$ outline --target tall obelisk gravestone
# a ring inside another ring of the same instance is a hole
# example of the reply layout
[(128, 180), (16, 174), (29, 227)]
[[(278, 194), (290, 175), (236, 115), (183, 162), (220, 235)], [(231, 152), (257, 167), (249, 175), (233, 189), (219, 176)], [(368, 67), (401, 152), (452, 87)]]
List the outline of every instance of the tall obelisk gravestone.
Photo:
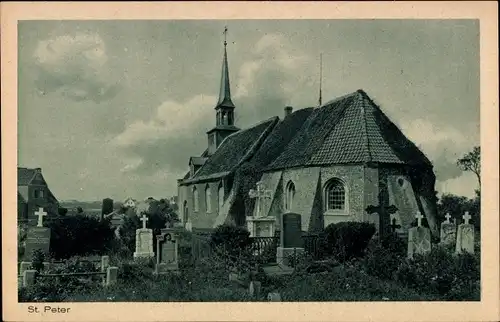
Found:
[(149, 258), (154, 257), (153, 244), (153, 233), (152, 229), (146, 228), (146, 223), (148, 219), (144, 213), (141, 219), (143, 227), (136, 230), (136, 250), (133, 254), (134, 258)]
[(43, 208), (39, 208), (39, 210), (34, 213), (38, 218), (38, 222), (36, 227), (29, 227), (27, 233), (24, 256), (23, 256), (25, 261), (31, 261), (34, 250), (40, 250), (44, 253), (46, 257), (49, 255), (50, 247), (50, 241), (51, 233), (50, 228), (43, 226), (43, 217), (47, 216), (47, 214)]
[(468, 252), (469, 253), (474, 253), (474, 233), (475, 233), (473, 225), (468, 222), (471, 218), (468, 211), (463, 215), (464, 223), (458, 226), (456, 246), (456, 253)]

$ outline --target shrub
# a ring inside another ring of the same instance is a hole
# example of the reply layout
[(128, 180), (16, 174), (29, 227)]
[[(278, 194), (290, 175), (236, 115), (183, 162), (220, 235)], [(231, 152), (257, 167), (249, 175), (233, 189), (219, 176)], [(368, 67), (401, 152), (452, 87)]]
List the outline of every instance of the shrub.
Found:
[(470, 254), (453, 255), (445, 247), (437, 246), (429, 253), (424, 255), (415, 254), (413, 259), (408, 259), (402, 262), (396, 273), (396, 277), (397, 281), (406, 286), (428, 293), (437, 294), (448, 300), (475, 300), (479, 299), (479, 285), (480, 279), (479, 258)]
[(39, 249), (35, 249), (33, 252), (32, 256), (31, 269), (36, 270), (39, 274), (44, 268), (45, 253)]
[(51, 252), (55, 259), (64, 259), (77, 256), (92, 254), (97, 254), (102, 255), (110, 249), (114, 238), (114, 232), (110, 225), (109, 220), (100, 221), (99, 219), (85, 216), (81, 214), (78, 215), (61, 217), (48, 223), (51, 230)]
[(370, 240), (376, 231), (375, 227), (372, 223), (362, 222), (339, 222), (341, 223), (331, 224), (326, 227), (323, 233), (322, 242), (322, 246), (326, 255), (332, 255), (342, 261), (348, 260), (353, 258), (362, 256)]
[(229, 225), (223, 224), (225, 225), (219, 225), (211, 235), (211, 243), (216, 247), (223, 248), (228, 254), (235, 255), (241, 252), (247, 247), (251, 245), (250, 233), (245, 228), (237, 226)]

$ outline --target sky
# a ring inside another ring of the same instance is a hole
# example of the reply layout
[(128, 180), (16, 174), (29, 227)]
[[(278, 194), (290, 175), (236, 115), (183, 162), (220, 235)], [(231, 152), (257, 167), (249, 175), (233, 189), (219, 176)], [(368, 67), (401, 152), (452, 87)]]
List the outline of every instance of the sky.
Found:
[(187, 172), (189, 157), (201, 155), (207, 145), (206, 131), (215, 125), (215, 107), (220, 84), (224, 25), (228, 27), (227, 46), (232, 97), (235, 105), (235, 124), (241, 128), (276, 115), (282, 118), (285, 105), (293, 106), (294, 110), (317, 105), (319, 86), (319, 54), (323, 54), (323, 103), (362, 88), (384, 112), (433, 162), (437, 179), (436, 190), (440, 193), (451, 193), (472, 197), (478, 184), (473, 174), (463, 172), (455, 166), (456, 160), (479, 144), (479, 24), (476, 20), (188, 20), (110, 21), (20, 21), (18, 25), (18, 166), (40, 167), (54, 195), (60, 200), (99, 200), (108, 197), (121, 201), (129, 196), (139, 199), (168, 197), (177, 194), (177, 180)]

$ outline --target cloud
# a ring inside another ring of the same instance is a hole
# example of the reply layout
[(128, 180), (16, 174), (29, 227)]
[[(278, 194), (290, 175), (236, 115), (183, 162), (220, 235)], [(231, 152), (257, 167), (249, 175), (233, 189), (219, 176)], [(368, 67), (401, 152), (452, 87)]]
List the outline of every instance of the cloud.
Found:
[(91, 100), (97, 102), (113, 98), (120, 91), (120, 85), (114, 79), (110, 69), (104, 41), (97, 34), (77, 33), (73, 35), (63, 35), (39, 41), (34, 53), (35, 64), (37, 73), (35, 85), (41, 95), (59, 91), (63, 95), (76, 101)]
[(427, 156), (432, 162), (434, 166), (434, 171), (438, 181), (443, 182), (460, 177), (464, 173), (456, 166), (456, 160), (468, 151), (477, 143), (473, 141), (473, 138), (467, 137), (454, 128), (448, 127), (438, 127), (429, 121), (424, 119), (414, 119), (408, 123), (404, 123), (401, 128), (404, 134), (416, 144)]
[[(125, 130), (110, 142), (126, 155), (126, 163), (121, 172), (138, 173), (145, 176), (157, 173), (168, 173), (172, 175), (182, 176), (187, 169), (188, 158), (192, 156), (199, 156), (207, 147), (206, 131), (215, 125), (215, 113), (214, 108), (217, 101), (216, 96), (198, 94), (183, 102), (168, 100), (161, 104), (148, 121), (137, 121), (129, 124)], [(307, 86), (310, 80), (307, 76), (308, 57), (294, 50), (290, 43), (282, 35), (268, 34), (259, 40), (250, 54), (238, 70), (233, 100), (236, 106), (236, 125), (242, 128), (272, 116), (282, 115), (284, 108), (297, 92)]]

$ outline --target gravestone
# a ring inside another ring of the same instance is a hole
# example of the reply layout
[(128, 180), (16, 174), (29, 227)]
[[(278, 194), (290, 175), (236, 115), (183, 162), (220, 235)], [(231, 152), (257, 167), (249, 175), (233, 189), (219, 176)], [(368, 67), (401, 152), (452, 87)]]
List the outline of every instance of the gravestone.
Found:
[(250, 233), (250, 237), (270, 237), (274, 236), (275, 232), (275, 226), (276, 218), (272, 216), (264, 216), (263, 209), (264, 203), (266, 199), (272, 199), (271, 190), (266, 190), (264, 184), (261, 182), (257, 182), (257, 189), (251, 189), (249, 193), (250, 198), (255, 199), (255, 203), (254, 212), (252, 216), (247, 216), (246, 218), (247, 228)]
[(250, 281), (249, 288), (249, 295), (252, 297), (259, 298), (261, 290), (261, 282), (257, 281)]
[(146, 228), (146, 223), (148, 219), (144, 214), (141, 219), (143, 223), (143, 227), (136, 230), (136, 249), (133, 255), (135, 259), (136, 258), (149, 258), (154, 257), (153, 244), (153, 233), (152, 229)]
[(423, 217), (419, 211), (415, 217), (417, 218), (417, 226), (409, 229), (408, 240), (408, 258), (413, 258), (413, 254), (424, 254), (431, 251), (431, 238), (430, 229), (422, 226), (421, 221)]
[(473, 225), (468, 222), (471, 218), (468, 211), (463, 215), (464, 223), (459, 225), (458, 227), (456, 245), (456, 254), (466, 252), (473, 254), (474, 252), (474, 233), (475, 233)]
[(179, 269), (178, 256), (178, 244), (177, 240), (178, 234), (176, 229), (170, 228), (166, 228), (161, 230), (161, 234), (157, 236), (157, 254), (156, 273), (159, 274), (169, 271), (176, 271)]
[(43, 217), (48, 215), (43, 209), (44, 208), (40, 208), (35, 214), (38, 218), (38, 223), (36, 227), (29, 227), (27, 233), (25, 244), (24, 259), (30, 261), (31, 261), (33, 252), (36, 250), (40, 250), (44, 253), (46, 257), (49, 255), (50, 247), (50, 242), (51, 232), (49, 228), (43, 226)]
[(185, 229), (190, 232), (192, 231), (192, 223), (190, 219), (186, 222), (185, 227)]
[(273, 302), (279, 302), (281, 301), (281, 297), (280, 293), (275, 292), (271, 292), (269, 293), (268, 294), (268, 301)]
[(286, 213), (281, 216), (280, 246), (277, 249), (277, 261), (279, 265), (290, 266), (288, 258), (292, 255), (298, 255), (304, 252), (303, 239), (302, 241), (301, 219), (301, 215), (294, 213)]
[(456, 241), (456, 225), (450, 221), (451, 216), (448, 212), (445, 217), (447, 217), (445, 221), (441, 223), (440, 236), (440, 243), (444, 245), (453, 245)]

